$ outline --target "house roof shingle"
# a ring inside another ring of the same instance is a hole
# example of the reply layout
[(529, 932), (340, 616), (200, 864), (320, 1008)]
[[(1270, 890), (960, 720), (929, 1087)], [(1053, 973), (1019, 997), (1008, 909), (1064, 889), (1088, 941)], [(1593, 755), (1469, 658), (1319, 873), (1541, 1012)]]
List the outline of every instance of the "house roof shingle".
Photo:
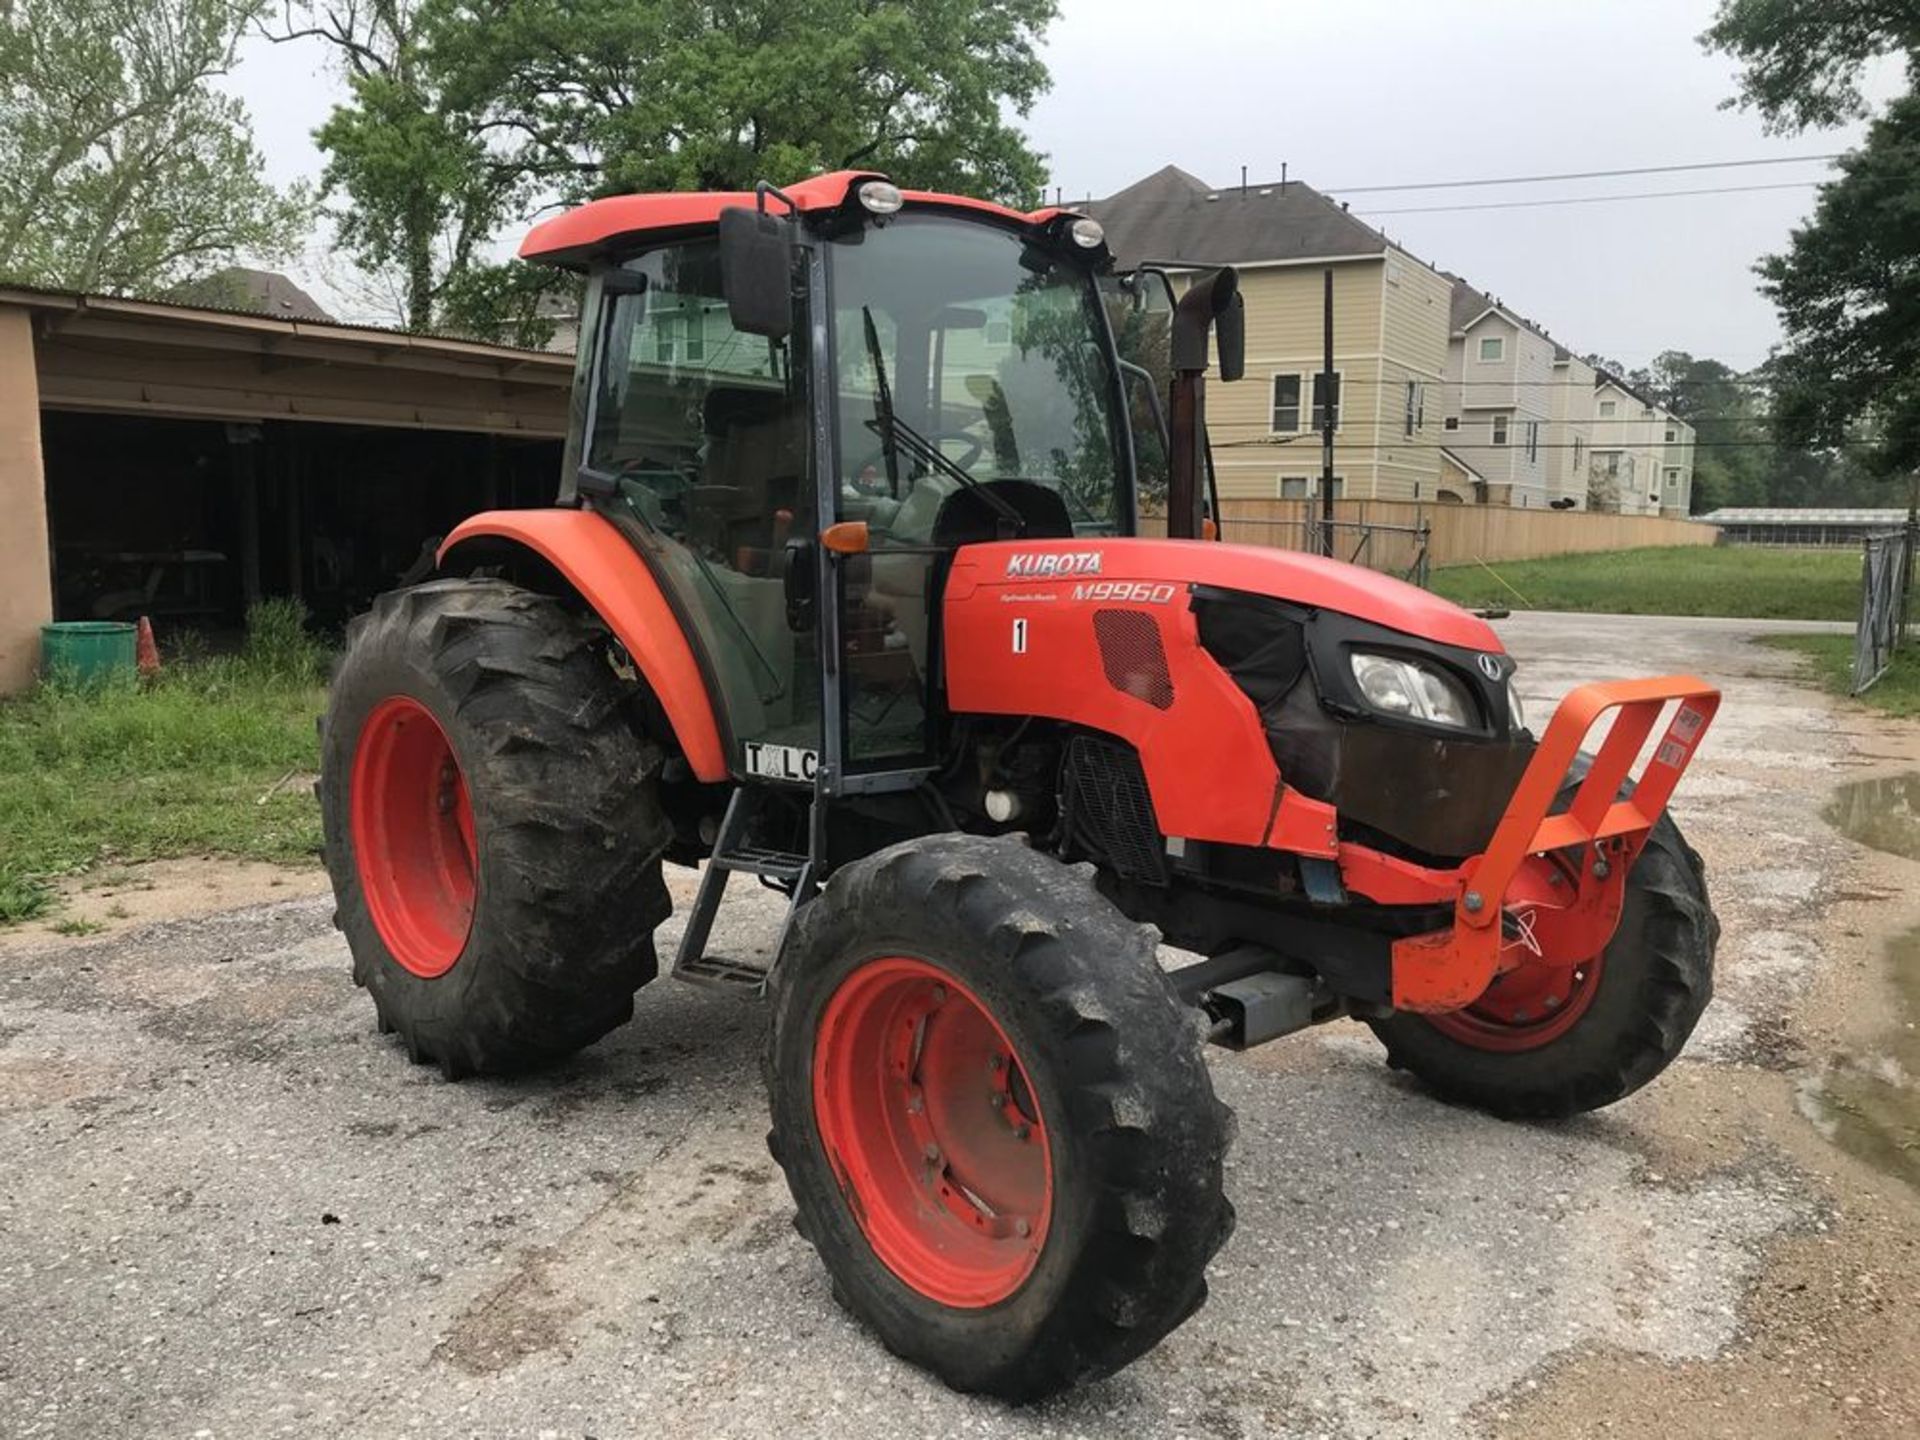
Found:
[(1391, 242), (1326, 196), (1297, 181), (1214, 188), (1175, 166), (1169, 165), (1108, 197), (1079, 207), (1106, 227), (1109, 247), (1123, 265), (1155, 260), (1200, 263), (1242, 263), (1384, 255)]
[(235, 265), (173, 288), (163, 299), (186, 305), (262, 314), (276, 318), (331, 323), (334, 318), (317, 301), (284, 274)]

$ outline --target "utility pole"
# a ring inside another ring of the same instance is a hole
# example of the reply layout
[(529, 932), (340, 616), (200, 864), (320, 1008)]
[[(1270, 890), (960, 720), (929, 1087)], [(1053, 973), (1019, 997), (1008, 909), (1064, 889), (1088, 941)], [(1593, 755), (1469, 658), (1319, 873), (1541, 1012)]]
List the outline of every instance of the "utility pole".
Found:
[(1322, 453), (1321, 506), (1321, 549), (1323, 556), (1334, 556), (1334, 450), (1337, 419), (1336, 388), (1338, 381), (1334, 366), (1334, 271), (1330, 266), (1324, 273), (1323, 329), (1324, 333), (1323, 369), (1315, 382), (1315, 397), (1321, 409)]

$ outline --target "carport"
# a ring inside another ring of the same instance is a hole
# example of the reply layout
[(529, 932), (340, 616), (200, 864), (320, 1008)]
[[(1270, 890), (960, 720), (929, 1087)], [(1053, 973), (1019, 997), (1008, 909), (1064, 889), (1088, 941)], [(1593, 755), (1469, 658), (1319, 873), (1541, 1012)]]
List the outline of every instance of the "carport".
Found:
[(0, 290), (0, 694), (28, 684), (37, 663), (39, 626), (50, 619), (122, 618), (146, 612), (162, 627), (231, 628), (254, 598), (297, 595), (323, 620), (342, 619), (379, 591), (420, 572), (432, 540), (476, 508), (546, 503), (555, 492), (573, 357), (378, 329), (60, 292)]

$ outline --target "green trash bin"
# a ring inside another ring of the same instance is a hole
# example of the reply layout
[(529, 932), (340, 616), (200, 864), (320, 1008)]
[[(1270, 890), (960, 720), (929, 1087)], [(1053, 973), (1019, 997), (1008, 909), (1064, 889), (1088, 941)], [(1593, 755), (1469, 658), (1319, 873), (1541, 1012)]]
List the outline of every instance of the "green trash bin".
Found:
[(41, 626), (42, 676), (70, 683), (91, 684), (136, 673), (137, 626), (126, 622), (87, 621), (50, 623)]

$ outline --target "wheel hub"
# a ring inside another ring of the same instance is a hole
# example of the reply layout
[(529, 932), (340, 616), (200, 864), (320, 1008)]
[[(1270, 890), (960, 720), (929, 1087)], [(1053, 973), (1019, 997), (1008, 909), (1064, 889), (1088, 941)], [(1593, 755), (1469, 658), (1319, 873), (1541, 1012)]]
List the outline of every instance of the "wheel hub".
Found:
[(828, 1000), (816, 1037), (814, 1069), (815, 1122), (843, 1193), (875, 1253), (899, 1279), (927, 1298), (962, 1309), (989, 1306), (1012, 1295), (1029, 1276), (1044, 1244), (1051, 1211), (1051, 1155), (1048, 1137), (1024, 1069), (1004, 1032), (980, 999), (946, 972), (923, 960), (894, 956), (869, 962), (850, 975)]
[(350, 783), (350, 825), (360, 886), (375, 927), (397, 963), (414, 975), (430, 979), (445, 974), (458, 961), (470, 931), (477, 889), (477, 859), (472, 808), (464, 778), (444, 730), (426, 706), (409, 697), (395, 696), (379, 703), (366, 718), (356, 747)]

